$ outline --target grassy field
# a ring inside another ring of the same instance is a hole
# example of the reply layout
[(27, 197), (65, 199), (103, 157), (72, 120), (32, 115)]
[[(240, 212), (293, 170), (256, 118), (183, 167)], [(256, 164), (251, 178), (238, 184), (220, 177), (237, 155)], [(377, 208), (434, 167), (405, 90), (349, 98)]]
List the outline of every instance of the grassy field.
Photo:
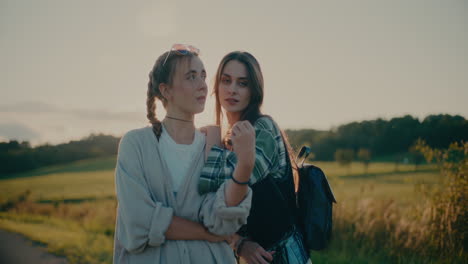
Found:
[[(20, 175), (13, 175), (6, 179), (0, 180), (0, 228), (20, 233), (47, 246), (50, 252), (67, 257), (71, 263), (111, 263), (115, 210), (114, 174), (115, 156), (103, 159), (77, 162), (63, 166), (50, 167)], [(356, 231), (368, 225), (398, 223), (405, 219), (410, 222), (415, 206), (421, 206), (423, 202), (417, 189), (423, 186), (437, 186), (442, 178), (434, 165), (424, 165), (415, 170), (414, 165), (399, 165), (397, 169), (393, 163), (371, 163), (366, 174), (363, 165), (355, 162), (349, 167), (341, 167), (333, 162), (317, 162), (316, 165), (322, 168), (328, 177), (338, 202), (335, 208), (335, 237), (331, 246), (327, 251), (311, 254), (313, 263), (427, 263), (427, 259), (420, 259), (409, 251), (396, 254), (389, 248), (381, 248), (373, 242), (375, 233), (365, 231), (369, 236), (358, 237), (359, 243), (353, 241), (356, 237)], [(378, 220), (366, 219), (374, 214)], [(437, 259), (432, 263), (443, 263)]]

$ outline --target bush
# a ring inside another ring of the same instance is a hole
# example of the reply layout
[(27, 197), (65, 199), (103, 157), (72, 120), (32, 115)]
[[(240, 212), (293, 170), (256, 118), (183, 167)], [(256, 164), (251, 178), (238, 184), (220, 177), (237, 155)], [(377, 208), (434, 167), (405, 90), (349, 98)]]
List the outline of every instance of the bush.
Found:
[(444, 178), (442, 186), (431, 193), (426, 193), (428, 200), (428, 219), (427, 228), (430, 235), (430, 248), (427, 253), (431, 253), (444, 256), (462, 255), (466, 254), (468, 243), (467, 239), (468, 215), (468, 182), (466, 177), (468, 162), (467, 156), (468, 152), (468, 143), (452, 143), (447, 150), (434, 149), (430, 147), (423, 141), (419, 140), (416, 148), (423, 154), (428, 162), (436, 161)]

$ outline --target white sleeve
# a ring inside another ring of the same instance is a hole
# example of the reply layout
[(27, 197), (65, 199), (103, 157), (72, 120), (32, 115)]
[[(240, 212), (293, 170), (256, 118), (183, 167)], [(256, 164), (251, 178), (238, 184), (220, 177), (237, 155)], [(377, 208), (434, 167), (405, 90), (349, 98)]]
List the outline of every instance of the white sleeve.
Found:
[(249, 214), (251, 205), (252, 195), (252, 191), (249, 187), (246, 197), (236, 206), (232, 206), (228, 207), (225, 202), (225, 189), (226, 181), (218, 188), (217, 192), (212, 192), (205, 194), (206, 196), (200, 208), (199, 217), (204, 226), (207, 227), (210, 232), (219, 235), (229, 235), (235, 233), (239, 228), (247, 223), (247, 218)]

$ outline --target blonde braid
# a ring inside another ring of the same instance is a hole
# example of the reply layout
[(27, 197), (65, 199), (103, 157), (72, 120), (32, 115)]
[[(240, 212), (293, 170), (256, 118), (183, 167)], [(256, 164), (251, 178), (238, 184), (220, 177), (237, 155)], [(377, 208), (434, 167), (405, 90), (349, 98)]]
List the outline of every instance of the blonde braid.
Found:
[(162, 126), (161, 122), (157, 119), (156, 114), (156, 100), (157, 96), (155, 92), (155, 88), (154, 88), (152, 79), (153, 71), (151, 71), (149, 75), (148, 89), (147, 92), (147, 98), (146, 102), (147, 106), (147, 117), (153, 127), (153, 131), (154, 131), (157, 138), (159, 140), (162, 130)]

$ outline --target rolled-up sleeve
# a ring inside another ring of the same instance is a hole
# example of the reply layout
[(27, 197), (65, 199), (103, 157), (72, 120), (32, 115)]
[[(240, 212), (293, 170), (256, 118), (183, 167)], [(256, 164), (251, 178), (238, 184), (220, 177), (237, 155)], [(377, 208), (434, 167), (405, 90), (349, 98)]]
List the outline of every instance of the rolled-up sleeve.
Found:
[(249, 187), (246, 197), (236, 206), (227, 206), (225, 200), (225, 189), (226, 183), (225, 181), (216, 192), (208, 193), (205, 198), (200, 208), (199, 214), (200, 222), (212, 233), (219, 235), (229, 235), (235, 233), (242, 225), (246, 224), (248, 215), (250, 211), (252, 195), (252, 191)]
[(132, 136), (131, 131), (120, 140), (115, 176), (118, 205), (118, 229), (116, 233), (117, 238), (124, 248), (130, 252), (135, 253), (141, 252), (148, 246), (159, 246), (165, 242), (165, 234), (171, 222), (173, 215), (173, 209), (165, 206), (162, 203), (155, 201), (150, 192), (141, 164), (141, 153), (138, 148), (137, 141)]

